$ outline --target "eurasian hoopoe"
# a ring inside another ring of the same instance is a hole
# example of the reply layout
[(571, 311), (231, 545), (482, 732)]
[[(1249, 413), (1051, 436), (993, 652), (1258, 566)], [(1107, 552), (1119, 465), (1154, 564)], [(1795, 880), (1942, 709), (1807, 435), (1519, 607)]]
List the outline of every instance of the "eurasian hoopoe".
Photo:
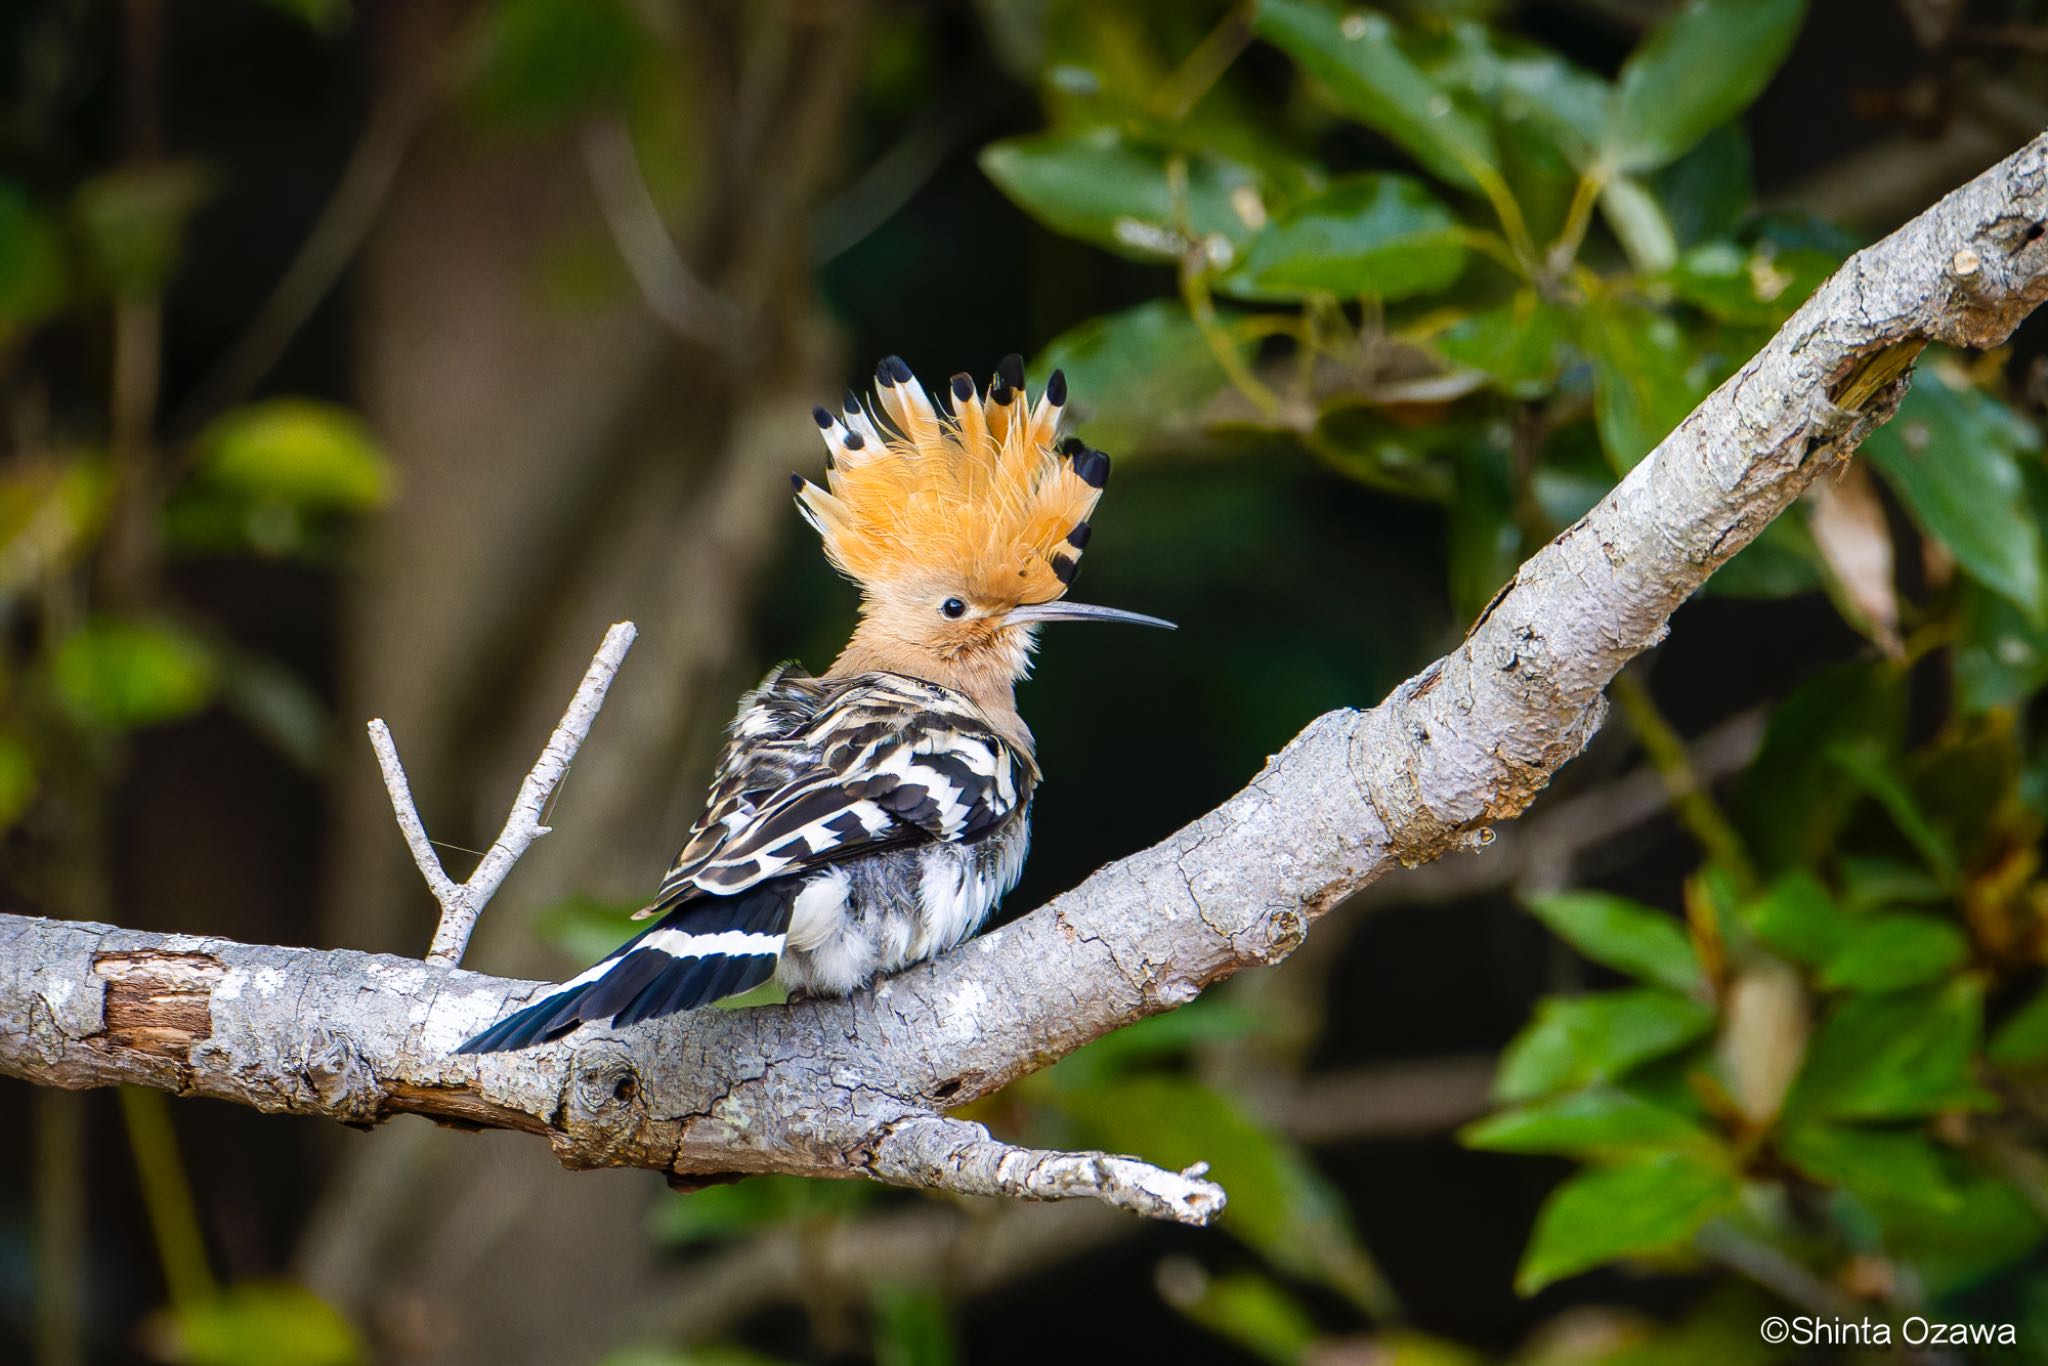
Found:
[(860, 624), (835, 663), (820, 678), (786, 662), (743, 698), (718, 763), (707, 806), (641, 917), (663, 917), (602, 962), (462, 1045), (465, 1054), (512, 1049), (560, 1038), (584, 1022), (634, 1023), (706, 1004), (776, 977), (790, 990), (844, 995), (880, 974), (942, 953), (974, 934), (1018, 879), (1026, 856), (1030, 800), (1041, 777), (1012, 690), (1027, 671), (1037, 623), (1059, 620), (1117, 620), (1171, 628), (1156, 617), (1061, 601), (1092, 533), (1089, 518), (1108, 479), (1108, 456), (1058, 432), (1068, 392), (1057, 370), (1034, 405), (1026, 391), (1020, 357), (1001, 363), (984, 398), (965, 373), (950, 380), (951, 412), (937, 411), (902, 359), (888, 358), (876, 370), (877, 412), (849, 390), (841, 413), (814, 410), (828, 450), (824, 485), (791, 475), (800, 512), (821, 535), (829, 561), (862, 589)]

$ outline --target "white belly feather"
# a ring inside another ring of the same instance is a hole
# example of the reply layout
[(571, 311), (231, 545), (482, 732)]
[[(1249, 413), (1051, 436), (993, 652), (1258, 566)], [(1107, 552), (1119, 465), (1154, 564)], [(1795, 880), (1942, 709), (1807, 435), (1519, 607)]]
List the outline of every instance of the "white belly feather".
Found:
[(876, 976), (946, 952), (978, 931), (1019, 878), (1028, 849), (1028, 821), (1021, 813), (1007, 828), (975, 844), (931, 843), (832, 866), (811, 877), (793, 904), (787, 944), (776, 975), (785, 988), (821, 995), (841, 995), (857, 989)]

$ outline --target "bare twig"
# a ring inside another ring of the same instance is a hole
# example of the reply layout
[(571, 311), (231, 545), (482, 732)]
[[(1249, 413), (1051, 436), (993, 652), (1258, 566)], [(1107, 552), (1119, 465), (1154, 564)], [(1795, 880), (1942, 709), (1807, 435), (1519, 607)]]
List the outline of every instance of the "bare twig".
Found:
[(651, 312), (680, 337), (698, 344), (726, 351), (733, 345), (735, 313), (730, 303), (700, 281), (683, 260), (642, 175), (629, 131), (618, 118), (597, 118), (585, 127), (579, 146), (601, 213), (621, 256)]
[(1817, 1275), (1776, 1248), (1724, 1221), (1716, 1221), (1696, 1235), (1693, 1246), (1707, 1259), (1731, 1269), (1785, 1301), (1820, 1317), (1854, 1320), (1862, 1317), (1866, 1309), (1851, 1295)]
[(519, 791), (498, 838), (482, 856), (467, 882), (457, 884), (445, 871), (427, 835), (388, 727), (382, 719), (371, 719), (367, 729), (390, 795), (397, 823), (432, 894), (441, 907), (441, 917), (425, 960), (453, 967), (459, 965), (480, 913), (529, 846), (551, 829), (541, 822), (548, 800), (566, 774), (602, 706), (607, 691), (638, 631), (632, 622), (621, 622), (611, 626), (567, 709)]
[(1198, 1225), (1209, 1223), (1225, 1205), (1222, 1187), (1206, 1180), (1207, 1164), (1198, 1164), (1176, 1174), (1132, 1158), (1093, 1152), (1063, 1152), (1025, 1148), (993, 1140), (982, 1125), (935, 1115), (919, 1115), (885, 1132), (869, 1161), (872, 1173), (893, 1184), (945, 1189), (963, 1193), (1040, 1200), (1086, 1196), (1152, 1218)]
[(900, 138), (841, 189), (817, 207), (811, 254), (813, 266), (823, 266), (860, 243), (897, 214), (962, 146), (981, 137), (1006, 97), (1001, 87), (983, 83), (937, 102)]
[(377, 105), (331, 196), (287, 269), (250, 323), (194, 388), (169, 427), (176, 433), (188, 433), (249, 392), (277, 362), (290, 342), (341, 277), (381, 214), (399, 170), (430, 112), (437, 107), (444, 79), (432, 62), (416, 64), (422, 74), (396, 85)]
[(30, 1116), (33, 1128), (34, 1262), (36, 1360), (46, 1366), (81, 1366), (85, 1360), (83, 1324), (83, 1288), (89, 1284), (85, 1251), (87, 1185), (82, 1098), (58, 1092), (36, 1092)]
[(381, 718), (372, 718), (367, 725), (368, 735), (381, 769), (397, 822), (418, 867), (436, 901), (446, 910), (463, 893), (463, 888), (446, 873), (426, 832), (388, 726)]
[(1441, 1133), (1482, 1116), (1488, 1112), (1496, 1063), (1491, 1056), (1453, 1057), (1376, 1064), (1311, 1076), (1273, 1089), (1264, 1099), (1263, 1111), (1294, 1137), (1308, 1143), (1418, 1137)]
[[(1523, 812), (1602, 721), (1606, 687), (1629, 660), (1663, 638), (1671, 612), (1897, 407), (1905, 377), (1864, 378), (1929, 341), (1978, 348), (2002, 344), (2048, 292), (2048, 137), (2041, 137), (1853, 259), (1588, 514), (1525, 562), (1460, 645), (1368, 711), (1338, 710), (1313, 721), (1238, 794), (1192, 824), (979, 940), (844, 999), (685, 1015), (616, 1032), (593, 1027), (515, 1056), (455, 1056), (459, 1041), (547, 989), (399, 958), (265, 946), (0, 914), (0, 1071), (46, 1085), (84, 1087), (126, 1082), (369, 1125), (399, 1112), (540, 1134), (568, 1166), (644, 1166), (686, 1178), (771, 1171), (1040, 1198), (1086, 1195), (1141, 1212), (1193, 1219), (1215, 1211), (1205, 1182), (1099, 1156), (1015, 1149), (944, 1115), (1130, 1022), (1183, 1005), (1235, 971), (1287, 957), (1320, 916), (1387, 872), (1485, 846), (1488, 827)], [(532, 826), (546, 796), (521, 793)]]
[[(851, 1218), (771, 1226), (667, 1273), (640, 1302), (621, 1341), (645, 1338), (675, 1345), (716, 1341), (746, 1319), (780, 1304), (799, 1306), (836, 1291), (857, 1297), (879, 1283), (941, 1283), (966, 1294), (984, 1293), (1091, 1250), (1136, 1236), (1144, 1227), (1090, 1201), (977, 1208), (932, 1203), (909, 1209), (886, 1207)], [(1488, 1112), (1495, 1060), (1490, 1056), (1452, 1057), (1376, 1064), (1298, 1079), (1278, 1079), (1270, 1090), (1255, 1088), (1246, 1098), (1262, 1120), (1305, 1142), (1318, 1144), (1422, 1137), (1443, 1133)]]

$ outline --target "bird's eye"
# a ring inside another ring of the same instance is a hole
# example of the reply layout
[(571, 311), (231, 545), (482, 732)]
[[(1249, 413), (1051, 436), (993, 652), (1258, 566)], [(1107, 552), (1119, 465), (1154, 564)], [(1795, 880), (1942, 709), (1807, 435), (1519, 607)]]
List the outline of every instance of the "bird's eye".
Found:
[(945, 617), (952, 619), (957, 619), (964, 615), (967, 607), (961, 599), (955, 597), (946, 599), (940, 606), (940, 610)]

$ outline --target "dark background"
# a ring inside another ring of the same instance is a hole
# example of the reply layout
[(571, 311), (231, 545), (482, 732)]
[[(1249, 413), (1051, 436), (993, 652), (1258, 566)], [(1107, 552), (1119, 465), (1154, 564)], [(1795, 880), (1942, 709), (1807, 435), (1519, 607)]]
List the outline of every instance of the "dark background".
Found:
[[(633, 286), (594, 199), (574, 92), (551, 106), (547, 70), (452, 72), (489, 6), (360, 2), (311, 24), (285, 4), (128, 2), (12, 6), (0, 18), (5, 177), (53, 200), (113, 166), (174, 162), (202, 167), (206, 185), (162, 289), (158, 395), (145, 414), (152, 459), (168, 461), (226, 406), (271, 395), (312, 396), (360, 412), (396, 476), (392, 500), (285, 555), (177, 552), (132, 577), (92, 568), (88, 598), (171, 609), (236, 655), (284, 670), (296, 755), (237, 686), (189, 715), (92, 749), (48, 785), (72, 810), (15, 831), (1, 879), (11, 909), (268, 942), (421, 953), (433, 912), (391, 824), (360, 722), (389, 717), (434, 835), (481, 848), (606, 623), (632, 617), (643, 635), (539, 846), (489, 910), (468, 966), (530, 976), (574, 970), (562, 902), (631, 903), (662, 865), (691, 813), (729, 699), (780, 658), (828, 663), (855, 605), (782, 501), (786, 469), (817, 463), (806, 410), (897, 352), (929, 383), (1173, 290), (1173, 275), (1054, 235), (1013, 206), (977, 166), (983, 145), (1044, 126), (1039, 84), (994, 37), (997, 5), (802, 3), (631, 8), (653, 38), (632, 65), (684, 63), (688, 77), (631, 98), (676, 101), (700, 159), (647, 171), (684, 259), (738, 303), (726, 342), (665, 327)], [(1440, 511), (1380, 494), (1280, 440), (1124, 460), (1098, 517), (1082, 597), (1175, 618), (1179, 633), (1054, 630), (1021, 697), (1048, 775), (1018, 912), (1210, 809), (1321, 710), (1367, 704), (1458, 638)], [(294, 1278), (341, 1310), (377, 1360), (594, 1361), (648, 1333), (704, 1267), (818, 1218), (806, 1213), (679, 1249), (648, 1233), (646, 1208), (676, 1200), (648, 1173), (564, 1174), (530, 1138), (443, 1132), (407, 1119), (371, 1133), (183, 1101), (168, 1110), (213, 1273), (222, 1283)], [(1298, 959), (1242, 985), (1243, 1004), (1299, 1023), (1286, 1084), (1244, 1090), (1270, 1119), (1320, 1077), (1378, 1088), (1308, 1131), (1309, 1150), (1418, 1330), (1504, 1356), (1586, 1305), (1675, 1318), (1726, 1287), (1722, 1275), (1593, 1273), (1520, 1300), (1510, 1280), (1539, 1202), (1570, 1164), (1466, 1151), (1450, 1130), (1484, 1110), (1487, 1065), (1547, 990), (1610, 977), (1561, 950), (1503, 883), (1433, 884), (1396, 878), (1322, 924)], [(2038, 95), (1988, 43), (1918, 41), (1903, 4), (1817, 0), (1789, 59), (1745, 118), (1758, 196), (1875, 236), (2018, 143)], [(72, 1220), (86, 1360), (177, 1354), (155, 1315), (168, 1292), (123, 1111), (109, 1092), (50, 1100), (5, 1081), (0, 1100), (0, 1359), (35, 1359), (39, 1220)], [(916, 1283), (961, 1360), (1255, 1358), (1172, 1307), (1175, 1275), (1224, 1275), (1258, 1259), (1221, 1233), (1102, 1223), (1059, 1243), (1019, 1225), (984, 1232), (1042, 1253)], [(1822, 595), (1699, 600), (1642, 672), (1684, 737), (1760, 711), (1824, 666), (1868, 651)], [(713, 1336), (791, 1359), (918, 1359), (924, 1301), (873, 1309), (866, 1280), (763, 1257), (760, 1304)], [(17, 451), (36, 422), (85, 445), (110, 441), (113, 308), (85, 308), (0, 350)], [(366, 147), (389, 141), (390, 181), (357, 196), (366, 225), (257, 371), (221, 375)], [(1595, 72), (1612, 73), (1666, 5), (1593, 0), (1479, 7)], [(1652, 813), (1571, 861), (1569, 877), (1669, 905), (1697, 853), (1670, 816)], [(1638, 770), (1637, 742), (1615, 724), (1531, 816)], [(1293, 78), (1279, 53), (1254, 45), (1236, 75), (1278, 102)], [(901, 1219), (938, 1206), (892, 1192), (833, 1219)], [(1313, 1285), (1300, 1296), (1329, 1333), (1356, 1331), (1354, 1310)], [(1987, 32), (2026, 16), (1978, 3), (1967, 22)], [(104, 853), (103, 881), (66, 865), (84, 847)], [(2042, 346), (2023, 332), (2013, 374)]]

